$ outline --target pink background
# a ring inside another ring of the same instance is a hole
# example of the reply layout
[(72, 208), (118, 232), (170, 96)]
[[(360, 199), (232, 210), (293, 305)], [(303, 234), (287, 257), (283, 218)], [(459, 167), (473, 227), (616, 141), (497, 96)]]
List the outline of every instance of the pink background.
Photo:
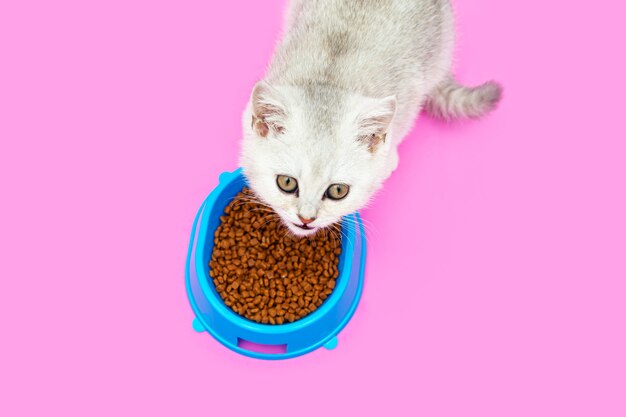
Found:
[(626, 130), (624, 126), (624, 6), (615, 1), (601, 7), (579, 1), (456, 1), (458, 19), (457, 76), (468, 84), (496, 78), (506, 87), (504, 102), (495, 113), (483, 121), (446, 124), (423, 117), (402, 147), (400, 167), (364, 217), (371, 224), (366, 289), (356, 316), (342, 334), (336, 351), (319, 350), (302, 358), (275, 363), (248, 359), (226, 350), (207, 334), (194, 334), (182, 276), (191, 224), (199, 205), (216, 183), (219, 172), (236, 168), (241, 112), (253, 83), (261, 76), (278, 35), (284, 1), (113, 1), (5, 1), (0, 4), (0, 326), (0, 415), (334, 416), (363, 414), (385, 416), (626, 416)]

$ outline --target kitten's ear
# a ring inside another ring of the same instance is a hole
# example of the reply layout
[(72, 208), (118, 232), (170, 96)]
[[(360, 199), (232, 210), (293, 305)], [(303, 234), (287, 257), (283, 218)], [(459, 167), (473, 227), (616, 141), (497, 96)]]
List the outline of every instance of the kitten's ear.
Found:
[(267, 137), (271, 131), (276, 134), (282, 133), (285, 128), (285, 122), (287, 114), (285, 109), (284, 100), (279, 91), (264, 81), (260, 81), (255, 86), (251, 97), (252, 105), (252, 128), (255, 133), (261, 137)]
[(396, 100), (395, 95), (380, 99), (368, 99), (360, 111), (357, 118), (357, 127), (358, 135), (357, 140), (364, 143), (368, 146), (368, 150), (373, 153), (385, 142), (388, 130), (396, 110)]

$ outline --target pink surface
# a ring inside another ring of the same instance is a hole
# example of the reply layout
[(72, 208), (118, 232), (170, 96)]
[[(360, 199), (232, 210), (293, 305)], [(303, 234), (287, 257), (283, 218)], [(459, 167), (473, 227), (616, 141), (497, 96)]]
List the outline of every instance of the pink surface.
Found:
[(586, 2), (481, 0), (457, 3), (459, 33), (456, 73), (463, 82), (477, 83), (493, 77), (505, 84), (505, 98), (499, 110), (486, 120), (448, 125), (424, 117), (402, 147), (400, 167), (364, 218), (372, 225), (365, 292), (360, 307), (334, 351), (319, 350), (302, 358), (277, 363), (247, 359), (225, 349), (207, 334), (194, 334), (182, 276), (193, 215), (221, 172), (236, 167), (241, 112), (253, 83), (261, 76), (279, 31), (283, 1), (178, 2), (170, 1), (14, 1), (0, 4), (0, 245), (0, 415), (303, 416), (626, 416), (626, 139), (623, 76), (624, 5), (589, 6)]

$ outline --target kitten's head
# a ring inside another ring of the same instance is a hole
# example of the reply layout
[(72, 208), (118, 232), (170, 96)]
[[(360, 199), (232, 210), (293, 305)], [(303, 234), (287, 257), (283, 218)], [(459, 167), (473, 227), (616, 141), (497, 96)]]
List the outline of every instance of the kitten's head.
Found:
[(375, 99), (318, 86), (300, 87), (271, 86), (262, 80), (255, 87), (243, 117), (244, 134), (241, 163), (250, 186), (260, 199), (272, 207), (292, 233), (302, 236), (311, 235), (320, 229), (337, 222), (344, 216), (362, 208), (381, 185), (385, 177), (386, 158), (390, 145), (390, 126), (395, 110), (396, 102), (394, 97)]

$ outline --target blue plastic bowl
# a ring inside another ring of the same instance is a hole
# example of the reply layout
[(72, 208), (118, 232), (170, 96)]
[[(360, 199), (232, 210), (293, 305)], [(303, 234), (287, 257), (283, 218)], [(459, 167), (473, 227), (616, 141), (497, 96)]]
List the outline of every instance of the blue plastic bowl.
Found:
[(186, 268), (186, 280), (188, 296), (196, 317), (193, 322), (193, 328), (199, 332), (207, 331), (221, 343), (233, 351), (251, 357), (265, 359), (284, 359), (303, 355), (322, 346), (332, 349), (337, 345), (337, 335), (350, 320), (358, 304), (363, 286), (366, 251), (366, 245), (362, 222), (358, 213), (352, 215), (360, 228), (345, 227), (339, 264), (339, 275), (332, 293), (316, 311), (293, 323), (278, 325), (259, 324), (237, 314), (224, 304), (217, 292), (209, 275), (209, 262), (213, 248), (214, 234), (220, 222), (219, 218), (230, 201), (247, 184), (240, 168), (232, 173), (226, 172), (220, 175), (219, 185), (212, 191), (200, 208), (193, 224)]

